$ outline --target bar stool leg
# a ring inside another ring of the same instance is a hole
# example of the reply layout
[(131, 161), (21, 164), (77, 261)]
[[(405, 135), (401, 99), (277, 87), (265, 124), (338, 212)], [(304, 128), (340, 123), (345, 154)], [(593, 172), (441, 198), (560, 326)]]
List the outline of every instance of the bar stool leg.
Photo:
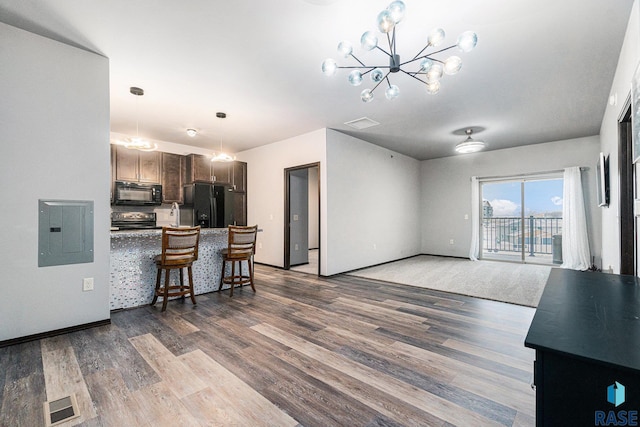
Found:
[(235, 284), (235, 262), (233, 259), (231, 262), (231, 280), (230, 297), (234, 296), (233, 295)]
[(249, 278), (250, 282), (249, 282), (253, 291), (255, 292), (254, 279), (254, 272), (252, 264), (252, 260), (251, 258), (247, 260), (249, 272)]
[(162, 311), (163, 313), (166, 309), (168, 300), (169, 284), (170, 286), (169, 280), (170, 282), (170, 269), (165, 269), (165, 279), (164, 290), (163, 301)]
[(193, 280), (192, 268), (191, 265), (187, 268), (188, 274), (189, 283), (190, 297), (192, 302), (195, 306), (197, 304), (196, 301), (194, 293)]
[(220, 291), (222, 290), (223, 282), (225, 274), (226, 261), (224, 257), (223, 256), (222, 263), (222, 268), (220, 278), (218, 291)]
[(161, 275), (161, 271), (163, 271), (159, 268), (158, 267), (157, 272), (156, 282), (154, 296), (152, 301), (150, 305), (154, 305), (157, 301), (160, 285)]
[[(183, 268), (179, 268), (180, 282), (180, 292), (184, 292), (185, 287), (184, 285), (184, 281)], [(185, 297), (184, 293), (181, 297), (181, 298), (184, 302)]]

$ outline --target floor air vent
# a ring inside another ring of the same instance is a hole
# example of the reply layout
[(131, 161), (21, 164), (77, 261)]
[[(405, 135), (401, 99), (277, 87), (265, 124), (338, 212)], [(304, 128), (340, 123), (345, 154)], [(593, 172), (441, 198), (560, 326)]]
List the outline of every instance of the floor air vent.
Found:
[(71, 395), (54, 401), (48, 401), (44, 403), (45, 423), (46, 427), (52, 427), (80, 416), (77, 406), (75, 395)]

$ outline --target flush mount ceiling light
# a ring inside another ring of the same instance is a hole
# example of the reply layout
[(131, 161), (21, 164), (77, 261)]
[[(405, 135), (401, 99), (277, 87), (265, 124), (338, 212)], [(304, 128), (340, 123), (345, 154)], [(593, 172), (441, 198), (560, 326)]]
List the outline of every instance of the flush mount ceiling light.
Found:
[[(222, 126), (221, 124), (220, 135), (220, 152), (214, 152), (211, 161), (214, 162), (231, 162), (235, 160), (235, 156), (228, 154), (223, 152), (222, 145)], [(216, 113), (216, 117), (222, 119), (226, 118), (226, 113), (222, 112)]]
[[(136, 137), (131, 138), (126, 138), (120, 143), (129, 149), (136, 149), (142, 151), (153, 151), (157, 149), (157, 144), (149, 142), (139, 137), (139, 113), (138, 102), (136, 99)], [(140, 88), (136, 87), (130, 87), (130, 93), (134, 95), (138, 98), (144, 95), (144, 90)]]
[(468, 129), (464, 132), (467, 134), (467, 139), (461, 142), (456, 145), (455, 150), (457, 153), (464, 154), (477, 152), (485, 148), (485, 142), (478, 140), (474, 140), (472, 137), (473, 129)]
[(190, 129), (192, 128), (188, 129), (187, 128), (186, 132), (189, 137), (195, 137), (197, 135), (197, 131), (194, 129)]
[[(348, 80), (352, 86), (359, 86), (363, 81), (363, 76), (370, 73), (371, 81), (376, 85), (371, 89), (364, 89), (360, 95), (362, 102), (369, 102), (373, 100), (373, 91), (385, 80), (388, 86), (384, 93), (387, 99), (392, 100), (399, 96), (399, 89), (397, 85), (392, 85), (389, 79), (389, 74), (401, 72), (425, 84), (427, 93), (436, 94), (440, 89), (440, 80), (444, 74), (454, 75), (461, 69), (462, 61), (458, 56), (451, 56), (444, 60), (437, 59), (433, 56), (456, 47), (463, 52), (470, 52), (477, 45), (477, 36), (474, 32), (468, 31), (464, 32), (459, 36), (456, 44), (425, 54), (427, 48), (436, 48), (444, 41), (445, 33), (440, 27), (430, 33), (427, 39), (427, 45), (410, 60), (401, 62), (396, 46), (396, 25), (402, 20), (405, 10), (405, 5), (403, 1), (393, 1), (387, 8), (378, 14), (377, 21), (378, 30), (388, 39), (389, 52), (378, 46), (378, 37), (374, 31), (367, 31), (361, 37), (360, 42), (363, 49), (370, 51), (377, 48), (389, 57), (389, 65), (366, 65), (353, 54), (353, 48), (350, 42), (344, 41), (338, 44), (338, 53), (345, 58), (351, 57), (358, 62), (360, 66), (338, 66), (335, 60), (328, 58), (322, 63), (322, 72), (329, 77), (335, 75), (338, 68), (353, 69), (348, 76)], [(406, 70), (406, 66), (416, 63), (420, 67), (415, 71)]]

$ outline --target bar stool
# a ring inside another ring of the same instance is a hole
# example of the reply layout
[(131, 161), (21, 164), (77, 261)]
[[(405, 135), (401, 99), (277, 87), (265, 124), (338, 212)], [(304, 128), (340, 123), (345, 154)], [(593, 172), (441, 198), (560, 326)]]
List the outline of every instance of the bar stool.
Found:
[[(198, 248), (200, 232), (200, 226), (195, 227), (163, 227), (162, 232), (162, 253), (154, 257), (154, 261), (157, 267), (157, 275), (154, 295), (151, 305), (155, 304), (159, 296), (163, 297), (162, 311), (165, 311), (169, 297), (190, 295), (191, 300), (194, 305), (196, 304), (193, 285), (192, 264), (198, 257)], [(180, 285), (170, 285), (170, 271), (178, 268), (180, 275)], [(189, 283), (188, 287), (184, 286), (183, 269), (187, 267)], [(164, 286), (160, 286), (161, 280), (161, 276), (163, 269), (165, 272), (165, 277)]]
[[(238, 226), (228, 225), (228, 247), (222, 250), (221, 253), (223, 258), (219, 289), (222, 289), (223, 284), (230, 284), (230, 297), (232, 297), (236, 285), (250, 284), (251, 288), (255, 292), (253, 268), (253, 256), (255, 253), (255, 246), (258, 226)], [(225, 276), (226, 262), (231, 262), (231, 276)], [(243, 275), (242, 266), (242, 261), (246, 261), (248, 265), (248, 275)], [(235, 266), (237, 261), (239, 272), (236, 274)]]

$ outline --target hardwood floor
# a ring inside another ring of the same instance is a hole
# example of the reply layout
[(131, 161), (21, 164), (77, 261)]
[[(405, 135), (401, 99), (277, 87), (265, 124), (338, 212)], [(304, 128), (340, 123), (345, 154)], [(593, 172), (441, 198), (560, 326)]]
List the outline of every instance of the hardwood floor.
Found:
[(171, 300), (165, 313), (151, 306), (112, 313), (112, 324), (83, 331), (0, 349), (0, 426), (44, 426), (43, 403), (75, 393), (81, 416), (62, 425), (109, 426), (440, 426), (534, 426), (535, 395), (531, 388), (533, 352), (522, 345), (535, 309), (342, 275), (326, 279), (257, 265), (255, 294), (248, 288), (237, 289), (231, 300), (227, 292), (197, 295), (198, 305)]

